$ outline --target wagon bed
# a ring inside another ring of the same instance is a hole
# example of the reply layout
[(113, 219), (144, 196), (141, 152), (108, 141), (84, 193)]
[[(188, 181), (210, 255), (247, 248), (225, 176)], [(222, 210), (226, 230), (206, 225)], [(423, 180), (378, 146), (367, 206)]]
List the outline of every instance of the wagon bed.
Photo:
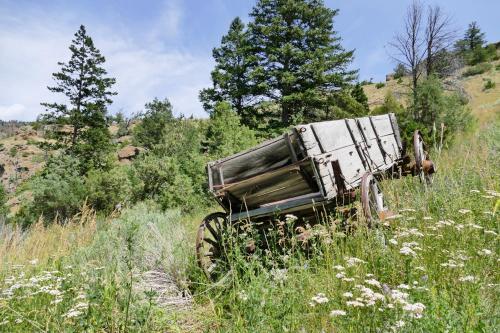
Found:
[(403, 147), (396, 118), (393, 113), (385, 115), (328, 121), (299, 125), (277, 138), (268, 140), (253, 148), (216, 161), (210, 162), (207, 167), (210, 190), (230, 215), (231, 220), (300, 210), (329, 201), (358, 187), (365, 172), (380, 174), (398, 165), (402, 160)]

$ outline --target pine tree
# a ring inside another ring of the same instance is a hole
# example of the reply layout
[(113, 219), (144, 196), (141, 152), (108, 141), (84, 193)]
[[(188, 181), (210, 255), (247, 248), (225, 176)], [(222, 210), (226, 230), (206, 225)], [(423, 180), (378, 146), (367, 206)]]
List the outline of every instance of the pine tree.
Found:
[(368, 100), (367, 96), (364, 92), (363, 88), (360, 83), (357, 83), (353, 88), (351, 92), (351, 96), (364, 107), (367, 112), (369, 111)]
[(145, 105), (145, 111), (141, 116), (142, 120), (140, 124), (135, 127), (134, 132), (134, 137), (138, 142), (140, 144), (149, 149), (153, 148), (157, 144), (161, 142), (165, 133), (168, 124), (172, 123), (175, 119), (173, 115), (173, 111), (172, 106), (168, 99), (166, 98), (162, 101), (155, 97), (153, 101)]
[(253, 67), (251, 75), (255, 83), (254, 94), (265, 100), (275, 101), (280, 107), (280, 121), (282, 126), (287, 126), (297, 117), (308, 118), (310, 114), (315, 112), (312, 108), (325, 108), (329, 99), (324, 96), (344, 87), (354, 79), (356, 72), (346, 69), (353, 59), (353, 51), (345, 51), (340, 42), (340, 38), (333, 29), (333, 19), (339, 11), (326, 8), (322, 0), (259, 0), (250, 15), (253, 21), (249, 23), (250, 44), (253, 48), (253, 52), (257, 57), (257, 65)]
[(471, 22), (473, 23), (470, 23), (468, 28), (464, 36), (464, 41), (466, 41), (468, 49), (470, 50), (474, 50), (479, 47), (481, 47), (485, 44), (485, 40), (484, 39), (485, 35), (480, 29), (476, 22)]
[(55, 86), (47, 88), (52, 92), (59, 93), (66, 96), (68, 103), (41, 103), (49, 113), (44, 115), (45, 120), (51, 123), (61, 125), (69, 125), (70, 131), (59, 131), (57, 137), (59, 146), (64, 148), (64, 151), (81, 159), (84, 163), (86, 169), (103, 167), (105, 163), (105, 154), (110, 148), (110, 137), (107, 125), (107, 106), (112, 103), (111, 96), (117, 94), (110, 90), (116, 79), (105, 77), (107, 73), (103, 66), (105, 59), (94, 45), (92, 38), (88, 36), (85, 27), (81, 25), (70, 45), (71, 57), (68, 63), (59, 62), (60, 71), (52, 75), (55, 81)]
[(238, 16), (231, 23), (227, 35), (223, 36), (220, 47), (213, 49), (213, 56), (216, 63), (215, 69), (211, 73), (213, 87), (204, 89), (200, 92), (200, 98), (206, 111), (212, 112), (216, 104), (223, 101), (229, 102), (238, 115), (242, 116), (251, 104), (250, 88), (249, 67), (253, 57), (249, 46), (247, 33), (244, 24)]

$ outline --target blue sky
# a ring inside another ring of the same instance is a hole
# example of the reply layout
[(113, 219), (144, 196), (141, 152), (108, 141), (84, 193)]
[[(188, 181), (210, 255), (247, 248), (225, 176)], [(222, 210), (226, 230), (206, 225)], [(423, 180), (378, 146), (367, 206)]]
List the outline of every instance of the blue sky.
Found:
[[(142, 109), (143, 105), (155, 97), (171, 99), (176, 114), (193, 115), (197, 117), (206, 117), (197, 96), (200, 89), (210, 85), (209, 74), (213, 66), (211, 51), (213, 47), (218, 45), (223, 34), (227, 32), (230, 21), (237, 16), (248, 22), (248, 14), (255, 3), (255, 0), (190, 0), (138, 1), (128, 0), (46, 1), (0, 0), (0, 119), (34, 120), (43, 110), (39, 102), (56, 100), (54, 96), (45, 87), (52, 84), (51, 73), (58, 71), (57, 62), (69, 59), (68, 45), (80, 24), (85, 24), (96, 45), (107, 58), (106, 67), (111, 75), (117, 78), (116, 89), (118, 93), (110, 109), (111, 113), (120, 110), (129, 115)], [(387, 44), (401, 27), (404, 13), (410, 0), (324, 0), (328, 7), (341, 9), (333, 24), (342, 38), (345, 49), (355, 49), (355, 60), (352, 67), (360, 70), (360, 79), (384, 80), (386, 74), (394, 67)], [(439, 4), (453, 19), (453, 25), (461, 35), (471, 21), (477, 21), (489, 41), (500, 41), (500, 0), (436, 0), (424, 2), (428, 4)]]

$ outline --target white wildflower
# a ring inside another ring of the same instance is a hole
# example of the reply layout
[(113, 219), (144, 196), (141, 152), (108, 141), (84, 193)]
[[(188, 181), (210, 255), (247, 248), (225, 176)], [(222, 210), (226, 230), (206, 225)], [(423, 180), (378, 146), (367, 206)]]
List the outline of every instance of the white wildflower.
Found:
[(407, 303), (408, 293), (403, 292), (399, 290), (395, 289), (396, 290), (392, 290), (390, 296), (395, 302), (401, 304), (405, 304)]
[(500, 193), (493, 190), (486, 190), (484, 191), (490, 195), (498, 197), (500, 197)]
[(286, 214), (285, 216), (286, 222), (290, 223), (295, 221), (299, 218), (298, 217), (292, 214)]
[(417, 255), (416, 252), (409, 247), (403, 247), (400, 249), (400, 253), (407, 256), (411, 256), (415, 257)]
[(426, 216), (422, 218), (424, 219), (422, 220), (432, 220), (432, 217), (428, 216)]
[(460, 277), (458, 280), (461, 282), (474, 282), (475, 278), (475, 277), (471, 275), (466, 275), (468, 276)]
[(416, 210), (411, 208), (407, 208), (405, 209), (401, 209), (400, 212), (415, 212)]
[(246, 301), (248, 300), (248, 296), (246, 292), (244, 291), (246, 290), (240, 290), (242, 291), (238, 291), (237, 296), (240, 300), (245, 302)]
[(345, 273), (344, 272), (340, 272), (335, 275), (337, 279), (338, 278), (341, 279), (345, 277)]
[(38, 264), (39, 260), (36, 258), (34, 259), (33, 259), (30, 261), (28, 262), (32, 265), (34, 265)]
[(354, 295), (350, 292), (344, 292), (343, 295), (343, 297), (348, 298), (352, 298), (353, 296)]
[(395, 214), (390, 216), (389, 216), (384, 219), (387, 220), (393, 220), (398, 219), (403, 217), (403, 215), (399, 214)]
[[(321, 304), (326, 303), (330, 300), (322, 293), (318, 293), (317, 295), (312, 297), (311, 300), (312, 302), (309, 304), (311, 305), (311, 303), (315, 304)], [(312, 306), (314, 306), (313, 304)]]
[(363, 264), (367, 262), (363, 260), (355, 257), (350, 257), (346, 259), (347, 265), (347, 266), (351, 267), (357, 264)]
[(411, 287), (409, 285), (405, 284), (401, 284), (397, 286), (398, 289), (402, 289), (407, 290), (411, 289)]
[(287, 278), (287, 269), (272, 269), (271, 272), (270, 272), (274, 280), (275, 281), (280, 282), (284, 282)]
[(460, 209), (458, 212), (462, 214), (466, 214), (471, 213), (471, 210), (467, 209)]
[(486, 234), (490, 234), (496, 236), (497, 236), (497, 233), (495, 231), (491, 230), (485, 230), (484, 233)]
[(334, 269), (339, 271), (343, 271), (344, 269), (344, 267), (340, 265), (337, 265), (333, 266)]
[(354, 280), (354, 278), (351, 278), (346, 277), (342, 278), (342, 281), (349, 282), (353, 282)]
[(67, 313), (62, 316), (68, 318), (73, 318), (81, 315), (82, 313), (81, 311), (74, 309), (70, 309)]
[(470, 193), (480, 193), (480, 191), (476, 189), (472, 189), (471, 191), (470, 189)]
[(360, 302), (355, 300), (353, 301), (348, 301), (345, 303), (349, 306), (356, 307), (363, 307), (366, 305), (362, 302)]
[(365, 284), (366, 283), (370, 285), (375, 286), (379, 288), (381, 288), (381, 286), (380, 282), (374, 279), (367, 279), (369, 280), (365, 280)]
[(23, 322), (23, 320), (19, 318), (14, 321), (16, 322), (14, 323), (19, 324)]
[(346, 312), (342, 310), (333, 310), (330, 312), (330, 316), (334, 317), (341, 316), (345, 316), (346, 314)]
[(2, 320), (4, 321), (0, 322), (0, 326), (1, 326), (5, 325), (9, 323), (9, 320)]
[(394, 245), (397, 245), (398, 243), (396, 239), (392, 238), (389, 240), (389, 244), (390, 243)]
[(401, 328), (405, 326), (405, 322), (401, 320), (398, 321), (392, 326), (397, 329), (397, 328)]
[(411, 313), (409, 314), (414, 318), (421, 318), (424, 310), (425, 309), (425, 305), (421, 303), (414, 303), (412, 304), (408, 303), (403, 306), (403, 310)]
[(488, 249), (483, 249), (479, 251), (478, 250), (478, 254), (482, 256), (490, 256), (492, 253), (492, 251)]

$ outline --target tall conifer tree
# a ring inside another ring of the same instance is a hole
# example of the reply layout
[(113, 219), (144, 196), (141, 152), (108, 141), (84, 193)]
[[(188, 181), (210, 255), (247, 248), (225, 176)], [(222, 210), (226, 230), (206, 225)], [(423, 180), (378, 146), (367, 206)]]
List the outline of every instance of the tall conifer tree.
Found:
[(67, 103), (41, 103), (49, 112), (43, 116), (50, 123), (61, 125), (69, 125), (69, 130), (58, 131), (57, 137), (59, 146), (64, 148), (66, 152), (80, 158), (86, 169), (96, 167), (103, 167), (105, 163), (105, 155), (110, 145), (110, 137), (107, 125), (107, 106), (112, 103), (111, 97), (117, 93), (110, 90), (116, 79), (106, 77), (107, 72), (102, 66), (106, 60), (95, 46), (91, 37), (87, 35), (85, 27), (81, 25), (70, 45), (71, 57), (68, 63), (59, 62), (60, 71), (52, 75), (56, 85), (48, 88), (51, 92), (60, 93), (66, 97)]
[(242, 117), (251, 104), (249, 68), (254, 58), (251, 53), (247, 32), (244, 24), (238, 16), (231, 23), (227, 35), (223, 36), (220, 47), (213, 49), (213, 55), (216, 65), (214, 69), (211, 73), (213, 87), (204, 89), (200, 93), (200, 98), (206, 111), (212, 112), (216, 104), (223, 101), (229, 102), (234, 110)]
[(346, 86), (355, 78), (356, 72), (347, 68), (353, 59), (353, 51), (345, 51), (340, 42), (340, 38), (333, 28), (333, 19), (339, 11), (326, 8), (322, 0), (259, 0), (250, 15), (253, 20), (249, 25), (251, 43), (258, 58), (257, 66), (253, 70), (253, 76), (257, 86), (264, 97), (278, 103), (280, 110), (281, 126), (288, 126), (293, 118), (306, 115), (311, 112), (310, 108), (322, 108), (326, 106), (328, 100), (325, 96)]

